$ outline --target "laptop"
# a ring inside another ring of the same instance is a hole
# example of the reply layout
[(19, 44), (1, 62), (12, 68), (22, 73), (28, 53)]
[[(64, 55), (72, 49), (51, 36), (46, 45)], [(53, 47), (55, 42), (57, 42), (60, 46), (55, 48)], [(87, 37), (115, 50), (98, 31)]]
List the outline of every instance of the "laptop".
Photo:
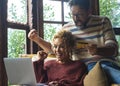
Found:
[(32, 59), (30, 58), (4, 58), (4, 62), (7, 75), (9, 83), (11, 84), (9, 85), (22, 85), (37, 86), (48, 86), (41, 83), (36, 83), (36, 79), (33, 66), (32, 61)]

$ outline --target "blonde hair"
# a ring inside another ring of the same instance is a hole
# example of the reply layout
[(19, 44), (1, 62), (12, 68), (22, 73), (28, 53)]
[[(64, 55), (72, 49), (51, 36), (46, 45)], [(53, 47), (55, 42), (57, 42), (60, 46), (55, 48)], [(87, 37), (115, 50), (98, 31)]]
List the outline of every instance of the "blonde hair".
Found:
[(72, 50), (75, 46), (76, 42), (75, 44), (76, 41), (74, 35), (72, 35), (72, 33), (68, 31), (61, 29), (63, 30), (58, 31), (53, 37), (53, 41), (52, 39), (53, 42), (56, 38), (61, 38), (62, 39), (64, 44), (65, 44), (65, 49), (66, 53), (71, 53), (72, 55)]

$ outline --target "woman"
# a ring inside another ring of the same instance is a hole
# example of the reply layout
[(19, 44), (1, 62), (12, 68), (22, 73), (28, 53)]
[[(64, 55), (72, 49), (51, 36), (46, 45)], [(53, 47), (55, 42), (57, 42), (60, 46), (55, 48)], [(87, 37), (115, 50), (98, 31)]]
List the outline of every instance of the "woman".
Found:
[(46, 53), (42, 51), (37, 52), (37, 61), (33, 62), (34, 63), (34, 67), (36, 76), (37, 82), (49, 84), (47, 85), (52, 86), (83, 86), (83, 80), (86, 74), (87, 70), (87, 69), (84, 63), (83, 64), (80, 60), (76, 61), (71, 60), (72, 56), (72, 50), (75, 46), (75, 39), (73, 35), (71, 34), (72, 33), (64, 30), (62, 30), (60, 31), (54, 35), (52, 43), (52, 49), (56, 57), (57, 58), (53, 60), (49, 60), (44, 62), (45, 58), (47, 57), (47, 53)]

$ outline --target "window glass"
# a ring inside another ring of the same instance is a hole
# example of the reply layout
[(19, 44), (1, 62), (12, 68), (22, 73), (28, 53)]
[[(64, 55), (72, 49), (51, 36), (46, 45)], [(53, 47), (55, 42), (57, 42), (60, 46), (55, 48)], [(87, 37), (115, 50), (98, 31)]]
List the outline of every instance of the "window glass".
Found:
[(43, 12), (44, 20), (51, 21), (61, 21), (61, 2), (60, 1), (48, 0), (43, 0)]
[(100, 4), (100, 15), (102, 16), (106, 16), (111, 20), (113, 27), (120, 27), (120, 0), (99, 0)]
[(8, 0), (8, 21), (18, 22), (21, 23), (25, 23), (26, 25), (27, 21), (27, 0)]
[[(116, 38), (118, 42), (119, 47), (120, 45), (120, 36), (118, 35), (116, 35)], [(119, 51), (120, 53), (120, 48)]]
[(72, 19), (70, 15), (70, 8), (67, 2), (64, 2), (64, 18), (66, 22), (68, 22), (72, 21)]
[(12, 58), (13, 57), (19, 57), (19, 54), (23, 54), (26, 53), (26, 32), (23, 30), (19, 30), (11, 28), (8, 28), (8, 57)]
[(51, 42), (51, 40), (53, 36), (56, 32), (57, 31), (60, 29), (61, 29), (62, 25), (60, 24), (49, 24), (45, 23), (44, 26), (44, 39), (47, 41)]
[(116, 38), (118, 42), (119, 48), (118, 59), (119, 63), (120, 61), (120, 36), (118, 35), (116, 35)]

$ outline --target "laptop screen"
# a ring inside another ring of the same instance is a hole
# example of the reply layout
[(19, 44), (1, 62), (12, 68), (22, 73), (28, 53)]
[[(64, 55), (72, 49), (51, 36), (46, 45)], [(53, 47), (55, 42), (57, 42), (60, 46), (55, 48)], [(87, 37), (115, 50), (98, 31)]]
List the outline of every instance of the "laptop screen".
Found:
[(32, 85), (32, 86), (36, 85), (36, 80), (33, 66), (31, 58), (4, 58), (4, 62), (7, 74), (8, 80), (11, 85), (18, 85), (25, 84)]

